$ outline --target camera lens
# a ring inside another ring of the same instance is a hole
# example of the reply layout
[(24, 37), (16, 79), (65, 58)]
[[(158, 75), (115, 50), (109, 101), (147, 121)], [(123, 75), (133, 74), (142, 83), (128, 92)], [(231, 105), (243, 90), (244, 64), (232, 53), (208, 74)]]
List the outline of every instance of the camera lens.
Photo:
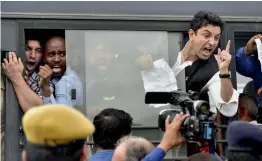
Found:
[(195, 101), (194, 103), (194, 107), (195, 111), (197, 111), (199, 113), (207, 115), (209, 114), (210, 107), (208, 103), (209, 102), (203, 101)]

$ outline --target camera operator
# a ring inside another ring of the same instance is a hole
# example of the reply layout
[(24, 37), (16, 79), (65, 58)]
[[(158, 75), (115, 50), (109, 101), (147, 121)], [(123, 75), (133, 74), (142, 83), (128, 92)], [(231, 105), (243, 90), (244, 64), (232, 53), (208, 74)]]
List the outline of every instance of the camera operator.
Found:
[(165, 125), (166, 129), (164, 133), (163, 137), (159, 145), (150, 153), (143, 159), (141, 160), (144, 161), (160, 161), (164, 158), (166, 153), (173, 148), (178, 146), (186, 142), (185, 138), (183, 137), (182, 136), (180, 132), (180, 128), (182, 124), (187, 117), (189, 117), (189, 115), (186, 115), (181, 112), (180, 114), (176, 114), (176, 115), (173, 120), (173, 121), (170, 122), (170, 116), (168, 116), (165, 122)]

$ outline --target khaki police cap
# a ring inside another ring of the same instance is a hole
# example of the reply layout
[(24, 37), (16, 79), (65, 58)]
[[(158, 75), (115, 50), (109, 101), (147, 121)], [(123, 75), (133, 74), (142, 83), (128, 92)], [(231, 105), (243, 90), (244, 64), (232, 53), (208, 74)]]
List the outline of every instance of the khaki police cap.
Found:
[(28, 141), (34, 144), (40, 144), (50, 146), (62, 145), (76, 140), (85, 139), (94, 133), (95, 129), (94, 125), (87, 119), (87, 117), (77, 110), (71, 107), (63, 105), (54, 104), (52, 105), (45, 105), (37, 107), (32, 108), (25, 113), (22, 120), (23, 127), (26, 137)]

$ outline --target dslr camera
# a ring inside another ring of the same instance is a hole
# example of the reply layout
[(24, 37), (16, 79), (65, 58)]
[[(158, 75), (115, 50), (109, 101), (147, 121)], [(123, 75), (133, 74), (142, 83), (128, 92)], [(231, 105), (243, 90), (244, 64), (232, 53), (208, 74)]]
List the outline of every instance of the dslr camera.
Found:
[(181, 112), (181, 110), (184, 114), (188, 114), (190, 115), (184, 122), (181, 127), (181, 133), (187, 140), (194, 141), (204, 140), (209, 141), (215, 138), (216, 131), (215, 130), (215, 122), (214, 122), (216, 115), (210, 111), (210, 106), (208, 102), (202, 100), (198, 100), (199, 95), (197, 92), (189, 91), (188, 93), (177, 90), (179, 91), (167, 92), (146, 92), (145, 103), (148, 104), (164, 104), (168, 103), (180, 107), (176, 109), (166, 109), (162, 110), (159, 114), (158, 123), (159, 128), (163, 131), (165, 131), (165, 120), (169, 114), (171, 121), (173, 120), (176, 114)]

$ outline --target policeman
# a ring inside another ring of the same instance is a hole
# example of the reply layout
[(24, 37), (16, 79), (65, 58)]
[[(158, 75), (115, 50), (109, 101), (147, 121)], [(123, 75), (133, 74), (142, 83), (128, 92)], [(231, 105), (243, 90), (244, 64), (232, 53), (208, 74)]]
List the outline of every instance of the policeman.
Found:
[(228, 155), (227, 153), (228, 161), (261, 161), (262, 159), (262, 148), (261, 150), (262, 144), (262, 128), (252, 124), (248, 123), (250, 122), (237, 121), (233, 121), (229, 126), (227, 130), (228, 150)]
[(95, 129), (94, 125), (87, 119), (85, 115), (73, 108), (63, 105), (54, 104), (52, 105), (45, 105), (38, 108), (33, 108), (28, 111), (23, 117), (22, 122), (25, 134), (27, 141), (25, 148), (22, 154), (22, 161), (86, 161), (87, 155), (87, 145), (84, 144), (88, 136), (92, 135), (94, 133)]

